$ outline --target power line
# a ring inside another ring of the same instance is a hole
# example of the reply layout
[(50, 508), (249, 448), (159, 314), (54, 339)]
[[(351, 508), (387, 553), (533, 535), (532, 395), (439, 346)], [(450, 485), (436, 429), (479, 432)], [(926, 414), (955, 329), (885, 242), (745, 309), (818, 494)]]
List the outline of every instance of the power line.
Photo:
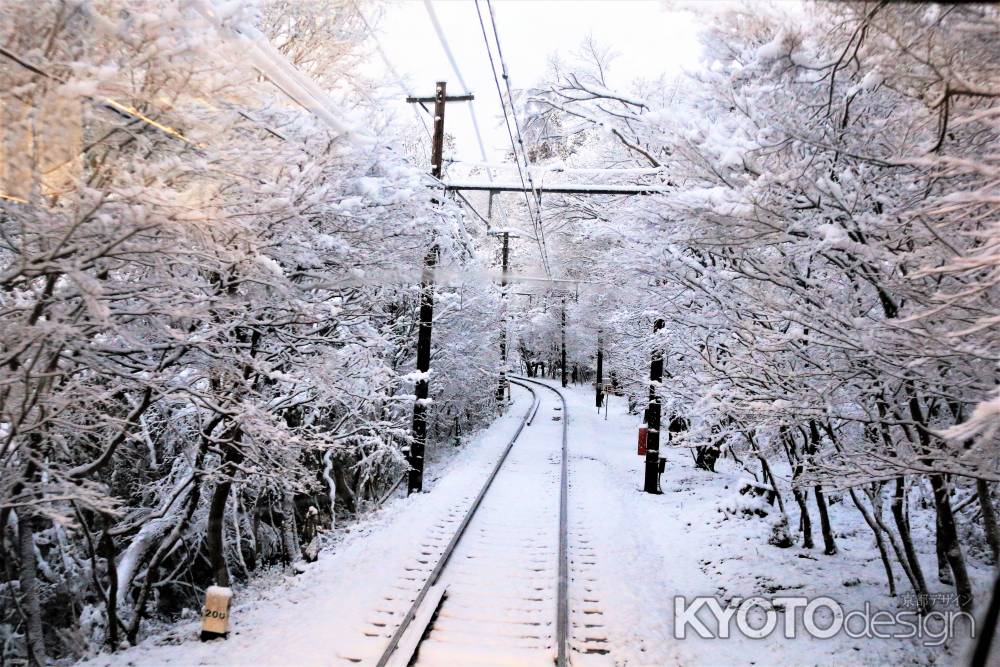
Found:
[[(463, 77), (449, 45), (447, 39), (438, 19), (431, 0), (424, 0), (424, 4), (431, 22), (434, 28), (440, 43), (461, 86), (466, 93), (471, 92)], [(483, 162), (487, 161), (485, 146), (481, 134), (474, 106), (470, 104), (469, 109), (474, 131)], [(487, 169), (488, 178), (492, 181), (493, 177), (492, 170)]]
[[(551, 275), (547, 254), (541, 232), (540, 206), (537, 217), (533, 213), (528, 194), (528, 187), (525, 183), (525, 175), (522, 169), (513, 132), (510, 126), (510, 120), (497, 74), (496, 66), (478, 0), (476, 0), (475, 5), (490, 63), (491, 70), (499, 97), (505, 124), (510, 141), (514, 160), (524, 192), (526, 206), (528, 214), (536, 233), (536, 237), (543, 266), (547, 275)], [(529, 172), (528, 181), (531, 186), (531, 191), (535, 192)], [(528, 162), (525, 158), (525, 168)]]
[(496, 24), (494, 11), (491, 0), (485, 0), (490, 14), (494, 37), (496, 44), (498, 57), (501, 64), (501, 71), (508, 94), (508, 98), (516, 132), (517, 132), (517, 141), (521, 148), (529, 183), (534, 191), (527, 153), (524, 145), (518, 120), (512, 92), (510, 85), (508, 70), (502, 54), (502, 49)]
[(489, 11), (499, 60), (501, 64), (502, 74), (508, 94), (508, 99), (524, 162), (529, 184), (533, 194), (537, 198), (538, 210), (538, 233), (544, 251), (546, 272), (551, 275), (548, 262), (548, 255), (541, 215), (541, 201), (540, 190), (536, 191), (531, 174), (530, 166), (527, 152), (524, 145), (509, 79), (508, 69), (504, 60), (493, 7), (491, 0), (485, 0)]
[[(439, 41), (454, 72), (460, 84), (467, 94), (470, 90), (463, 76), (451, 49), (444, 31), (439, 21), (431, 0), (424, 0), (424, 4)], [(471, 120), (481, 158), (486, 165), (485, 169), (487, 177), (491, 182), (495, 179), (492, 168), (487, 164), (488, 160), (474, 104), (474, 103), (468, 105)], [(505, 209), (498, 204), (498, 212), (504, 224), (508, 221)], [(462, 199), (478, 217), (482, 218), (469, 201), (463, 197)]]
[[(352, 0), (352, 4), (369, 34), (375, 43), (376, 49), (387, 69), (403, 92), (408, 96), (411, 92), (404, 83), (398, 71), (393, 65), (383, 48), (377, 34), (367, 20), (357, 3)], [(421, 124), (429, 140), (432, 140), (432, 135), (426, 121), (420, 113), (415, 107), (411, 107), (417, 119)]]
[[(326, 108), (322, 108), (319, 114), (316, 109), (325, 99), (310, 92), (306, 86), (319, 90), (316, 84), (286, 61), (283, 56), (272, 48), (259, 50), (257, 55), (267, 59), (270, 67), (282, 71), (281, 80), (295, 90), (294, 95), (259, 66), (260, 58), (252, 65), (267, 78), (275, 88), (312, 115), (339, 133), (361, 137), (365, 136), (346, 125)], [(196, 144), (177, 130), (148, 116), (131, 106), (123, 104), (114, 99), (92, 96), (92, 100), (104, 108), (134, 122), (140, 122), (166, 135), (195, 147), (197, 153), (206, 146)], [(66, 83), (62, 79), (27, 61), (5, 48), (0, 47), (0, 55), (9, 59), (33, 73), (60, 83)], [(286, 137), (236, 107), (236, 113), (283, 142), (292, 143)], [(266, 37), (254, 29), (250, 32), (245, 29), (239, 35), (252, 39), (259, 44), (260, 39), (267, 42), (267, 47), (271, 46)], [(423, 172), (422, 177), (431, 180), (435, 186), (444, 187), (443, 181)], [(18, 203), (27, 203), (20, 198), (0, 193), (0, 198)], [(407, 162), (405, 157), (390, 146), (384, 147)], [(295, 142), (307, 156), (316, 157), (304, 146)], [(289, 76), (288, 70), (295, 74), (295, 80)], [(304, 104), (302, 96), (308, 96)]]

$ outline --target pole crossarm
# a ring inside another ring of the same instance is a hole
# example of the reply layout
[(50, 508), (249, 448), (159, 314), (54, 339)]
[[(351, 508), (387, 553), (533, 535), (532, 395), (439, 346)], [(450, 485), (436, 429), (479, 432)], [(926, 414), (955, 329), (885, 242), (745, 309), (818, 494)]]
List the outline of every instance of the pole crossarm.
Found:
[[(445, 96), (444, 99), (445, 102), (474, 101), (474, 94), (465, 94), (467, 95), (453, 96)], [(437, 97), (412, 97), (408, 96), (405, 101), (408, 103), (433, 103), (437, 101)]]
[[(540, 194), (622, 195), (644, 195), (668, 192), (672, 189), (663, 186), (645, 185), (620, 185), (561, 184), (548, 186), (537, 186), (536, 191)], [(493, 193), (506, 192), (530, 192), (531, 190), (519, 184), (459, 182), (449, 181), (443, 183), (445, 191), (484, 191)]]

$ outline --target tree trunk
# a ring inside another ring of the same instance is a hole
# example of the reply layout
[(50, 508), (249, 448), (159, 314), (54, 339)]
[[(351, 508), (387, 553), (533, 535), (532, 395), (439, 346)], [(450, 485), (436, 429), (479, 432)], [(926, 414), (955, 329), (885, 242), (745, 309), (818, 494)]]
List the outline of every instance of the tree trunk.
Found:
[[(951, 569), (960, 605), (962, 611), (971, 613), (973, 605), (973, 595), (958, 537), (949, 495), (948, 483), (941, 474), (933, 474), (928, 477), (931, 483), (938, 520), (937, 543), (939, 557), (943, 555)], [(931, 452), (930, 441), (931, 433), (912, 382), (908, 379), (904, 384), (908, 398), (907, 403), (911, 418), (914, 423), (921, 450), (926, 454)]]
[[(816, 504), (820, 515), (821, 529), (824, 542), (824, 554), (829, 555), (837, 554), (837, 549), (832, 532), (827, 506), (821, 485), (817, 484), (814, 488)], [(803, 434), (804, 441), (803, 448), (810, 457), (815, 456), (820, 446), (821, 438), (817, 423), (814, 419), (809, 422), (809, 435)]]
[[(337, 484), (339, 494), (344, 504), (349, 512), (356, 513), (359, 511), (359, 505), (357, 497), (345, 479), (343, 466), (335, 465), (333, 469), (333, 473)], [(459, 419), (456, 415), (456, 425)]]
[(807, 504), (808, 490), (804, 491), (797, 485), (797, 480), (801, 473), (803, 466), (797, 452), (794, 438), (789, 431), (787, 426), (781, 426), (780, 431), (780, 437), (786, 453), (787, 458), (792, 469), (792, 488), (793, 496), (800, 510), (800, 521), (799, 526), (803, 536), (803, 548), (809, 549), (813, 548), (814, 544), (811, 530), (812, 526)]
[(988, 482), (977, 478), (976, 485), (978, 498), (982, 511), (983, 524), (987, 540), (992, 552), (995, 567), (1000, 568), (1000, 529), (997, 522), (996, 513), (991, 500)]
[(724, 440), (720, 439), (711, 445), (699, 446), (695, 447), (696, 456), (695, 457), (695, 467), (706, 471), (715, 472), (714, 467), (721, 453), (721, 444)]
[(224, 460), (220, 470), (222, 479), (216, 484), (210, 504), (207, 522), (206, 544), (215, 584), (222, 587), (230, 587), (231, 579), (226, 558), (225, 531), (225, 512), (236, 469), (244, 458), (240, 448), (242, 437), (242, 430), (236, 425), (229, 429), (227, 442), (224, 446)]
[(119, 641), (118, 633), (120, 622), (117, 612), (118, 584), (118, 575), (115, 560), (116, 556), (114, 542), (108, 533), (109, 520), (106, 516), (103, 522), (105, 526), (98, 543), (99, 554), (106, 562), (108, 582), (108, 589), (106, 597), (106, 608), (108, 629), (107, 642), (112, 651), (117, 650)]
[(821, 530), (824, 542), (824, 554), (829, 555), (833, 555), (837, 553), (837, 549), (830, 523), (827, 505), (823, 494), (821, 485), (817, 484), (814, 488), (814, 493), (817, 507), (819, 512), (821, 525)]
[(896, 478), (896, 482), (891, 511), (902, 543), (904, 555), (909, 566), (908, 575), (920, 601), (929, 601), (928, 592), (921, 565), (913, 544), (908, 522), (905, 515), (905, 479), (901, 476)]
[(946, 554), (946, 549), (942, 532), (940, 517), (936, 517), (935, 534), (936, 559), (939, 583), (950, 585), (954, 583), (951, 573)]
[(781, 493), (774, 475), (761, 451), (757, 450), (757, 455), (762, 467), (762, 473), (765, 483), (769, 484), (774, 491), (776, 500), (781, 513), (785, 515), (785, 507)]
[(37, 578), (37, 563), (35, 555), (34, 542), (33, 517), (27, 508), (22, 508), (18, 515), (18, 534), (20, 569), (19, 575), (22, 598), (22, 606), (25, 616), (26, 641), (28, 649), (30, 663), (43, 667), (47, 662)]
[(207, 426), (192, 467), (194, 471), (189, 494), (186, 500), (186, 506), (182, 515), (153, 555), (146, 570), (144, 581), (134, 604), (134, 614), (126, 632), (127, 639), (134, 646), (137, 642), (138, 632), (146, 611), (146, 601), (150, 591), (157, 580), (160, 566), (187, 529), (190, 523), (201, 498), (201, 470), (209, 443), (207, 435), (213, 431), (218, 422), (217, 417)]
[(803, 535), (803, 548), (809, 549), (813, 548), (814, 544), (811, 529), (812, 525), (808, 510), (808, 506), (806, 501), (808, 493), (801, 490), (793, 485), (793, 495), (800, 509), (800, 529)]
[(890, 597), (896, 597), (896, 590), (894, 576), (881, 528), (859, 499), (854, 489), (848, 489), (853, 502), (874, 534), (882, 563), (886, 573)]
[(216, 484), (210, 504), (207, 523), (206, 544), (215, 585), (223, 587), (229, 587), (231, 582), (225, 552), (225, 541), (224, 537), (225, 527), (225, 511), (232, 483), (231, 477), (227, 477)]
[(938, 549), (943, 551), (954, 578), (954, 582), (961, 610), (971, 614), (973, 606), (973, 593), (958, 538), (948, 490), (947, 484), (942, 476), (936, 474), (930, 476), (938, 518)]
[(285, 556), (289, 563), (295, 563), (302, 560), (301, 550), (296, 528), (295, 510), (294, 501), (294, 494), (290, 491), (285, 491), (283, 497), (282, 512), (283, 516), (282, 527), (282, 544)]

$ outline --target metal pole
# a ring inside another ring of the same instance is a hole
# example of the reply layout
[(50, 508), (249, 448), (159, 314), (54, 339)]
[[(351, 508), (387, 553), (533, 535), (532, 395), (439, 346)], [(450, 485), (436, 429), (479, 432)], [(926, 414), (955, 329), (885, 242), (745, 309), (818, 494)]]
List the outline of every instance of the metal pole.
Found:
[(561, 384), (563, 388), (567, 387), (566, 350), (566, 300), (564, 296), (562, 299), (561, 318)]
[(603, 348), (602, 331), (598, 329), (596, 366), (595, 401), (598, 411), (603, 406)]
[[(649, 400), (647, 415), (647, 423), (648, 429), (644, 476), (644, 492), (658, 494), (658, 477), (659, 441), (661, 418), (661, 409), (659, 396), (657, 390), (662, 381), (663, 369), (663, 353), (655, 339), (651, 358)], [(662, 319), (657, 319), (654, 323), (654, 340), (657, 332), (664, 328), (666, 322)]]
[[(417, 371), (422, 374), (415, 384), (415, 399), (413, 412), (412, 439), (408, 460), (410, 467), (408, 475), (408, 494), (421, 492), (427, 429), (427, 401), (429, 394), (429, 381), (427, 376), (430, 366), (434, 294), (434, 270), (437, 260), (438, 249), (435, 243), (426, 254), (421, 281), (419, 321), (417, 348)], [(432, 143), (432, 175), (440, 180), (442, 173), (446, 82), (437, 82), (434, 101), (434, 131)]]

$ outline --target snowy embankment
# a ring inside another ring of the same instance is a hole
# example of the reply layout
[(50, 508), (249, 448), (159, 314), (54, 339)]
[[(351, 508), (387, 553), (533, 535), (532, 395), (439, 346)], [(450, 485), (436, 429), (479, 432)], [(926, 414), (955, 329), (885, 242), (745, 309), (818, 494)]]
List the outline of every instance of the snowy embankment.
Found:
[[(839, 553), (827, 557), (820, 548), (778, 548), (767, 543), (772, 529), (768, 518), (732, 511), (746, 499), (737, 492), (749, 474), (730, 458), (720, 459), (715, 473), (695, 469), (688, 450), (668, 450), (661, 496), (641, 492), (643, 459), (635, 454), (639, 417), (626, 414), (624, 399), (612, 396), (608, 416), (595, 410), (591, 390), (579, 387), (568, 389), (570, 472), (570, 608), (574, 647), (590, 635), (606, 641), (607, 655), (574, 654), (574, 665), (609, 664), (637, 667), (680, 665), (719, 666), (960, 664), (964, 646), (926, 646), (916, 639), (854, 638), (843, 632), (825, 640), (806, 636), (798, 614), (795, 639), (785, 639), (783, 612), (777, 630), (764, 639), (747, 638), (734, 629), (730, 638), (700, 638), (689, 628), (686, 639), (675, 638), (675, 597), (711, 596), (727, 604), (735, 598), (793, 596), (834, 598), (848, 611), (866, 608), (894, 612), (907, 608), (908, 587), (898, 571), (899, 597), (890, 598), (873, 536), (856, 509), (836, 493), (827, 495)], [(406, 601), (385, 602), (397, 590), (405, 598), (407, 568), (419, 570), (417, 548), (430, 534), (447, 532), (475, 494), (530, 402), (526, 393), (516, 389), (517, 402), (507, 414), (433, 474), (440, 474), (428, 493), (394, 501), (362, 523), (343, 529), (343, 538), (304, 573), (270, 588), (237, 589), (231, 639), (204, 644), (197, 642), (197, 623), (188, 623), (119, 654), (99, 656), (84, 664), (100, 667), (135, 665), (321, 665), (374, 664), (384, 639), (367, 635), (382, 608)], [(914, 539), (927, 573), (936, 572), (932, 524), (919, 508), (912, 508)], [(978, 591), (985, 590), (990, 573), (984, 568), (972, 568)], [(785, 502), (792, 528), (798, 524), (795, 502)], [(952, 592), (933, 578), (927, 582), (934, 593)]]
[[(830, 596), (847, 611), (864, 609), (896, 611), (907, 608), (910, 589), (895, 562), (899, 596), (888, 597), (884, 571), (871, 532), (848, 497), (831, 503), (830, 514), (840, 553), (826, 557), (821, 545), (808, 550), (796, 545), (784, 549), (769, 545), (770, 523), (765, 518), (726, 511), (745, 498), (738, 493), (740, 482), (750, 476), (730, 458), (720, 459), (716, 473), (695, 469), (689, 450), (660, 450), (667, 460), (660, 496), (642, 493), (643, 458), (636, 454), (636, 440), (641, 417), (627, 415), (624, 399), (612, 396), (607, 418), (596, 412), (592, 390), (572, 389), (567, 392), (570, 417), (570, 530), (585, 536), (596, 555), (593, 569), (609, 642), (616, 664), (650, 666), (682, 665), (715, 666), (964, 664), (964, 645), (925, 647), (916, 639), (853, 638), (842, 632), (830, 639), (814, 639), (803, 633), (799, 614), (795, 639), (783, 638), (784, 616), (780, 613), (776, 632), (761, 640), (740, 636), (734, 627), (730, 639), (700, 638), (689, 627), (684, 640), (674, 638), (675, 596), (713, 596), (726, 603), (735, 597)], [(952, 587), (937, 583), (932, 514), (913, 514), (914, 537), (932, 593), (952, 594)], [(987, 589), (992, 574), (984, 568), (972, 570), (980, 593)], [(798, 526), (797, 506), (786, 498), (791, 527)]]
[(489, 428), (471, 440), (460, 453), (436, 469), (432, 461), (427, 472), (427, 493), (393, 500), (366, 519), (337, 531), (343, 536), (300, 576), (284, 576), (280, 582), (261, 580), (249, 588), (236, 587), (229, 640), (201, 643), (198, 639), (200, 623), (184, 622), (170, 631), (146, 639), (137, 646), (116, 654), (101, 654), (79, 664), (88, 667), (120, 667), (160, 665), (251, 665), (255, 667), (352, 664), (343, 657), (371, 651), (364, 631), (383, 599), (418, 556), (418, 544), (441, 524), (446, 523), (472, 500), (532, 401), (528, 392), (514, 390), (515, 405)]

